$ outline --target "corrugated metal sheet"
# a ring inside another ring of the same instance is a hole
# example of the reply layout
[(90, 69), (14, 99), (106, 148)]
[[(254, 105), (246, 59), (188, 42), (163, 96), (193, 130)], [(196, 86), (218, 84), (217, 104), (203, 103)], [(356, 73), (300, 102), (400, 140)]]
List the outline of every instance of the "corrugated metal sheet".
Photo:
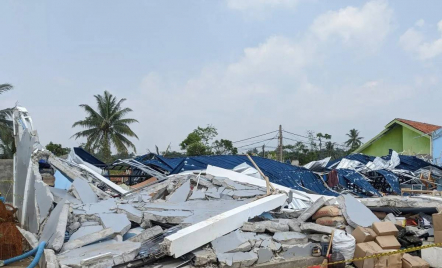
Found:
[[(269, 159), (254, 156), (253, 159), (266, 176), (268, 176), (270, 181), (293, 189), (304, 191), (307, 189), (315, 193), (326, 195), (337, 196), (337, 193), (327, 188), (319, 176), (308, 170), (302, 167), (293, 166), (288, 164), (282, 163)], [(251, 166), (253, 165), (246, 156), (238, 155), (223, 155), (221, 156), (205, 156), (187, 157), (170, 173), (173, 174), (179, 173), (185, 171), (206, 169), (207, 165), (211, 165), (227, 169), (232, 169), (236, 166), (245, 162), (246, 163)]]
[[(373, 195), (382, 196), (367, 180), (366, 178), (359, 173), (353, 170), (345, 169), (338, 169), (338, 174), (342, 175), (342, 177), (361, 188), (363, 190)], [(346, 188), (348, 188), (349, 187), (347, 182), (346, 184), (345, 182)], [(341, 178), (339, 181), (340, 181), (341, 184)]]
[(401, 194), (401, 191), (399, 182), (399, 178), (393, 172), (386, 170), (380, 169), (382, 170), (377, 170), (376, 172), (382, 175), (390, 186), (393, 192), (399, 195)]

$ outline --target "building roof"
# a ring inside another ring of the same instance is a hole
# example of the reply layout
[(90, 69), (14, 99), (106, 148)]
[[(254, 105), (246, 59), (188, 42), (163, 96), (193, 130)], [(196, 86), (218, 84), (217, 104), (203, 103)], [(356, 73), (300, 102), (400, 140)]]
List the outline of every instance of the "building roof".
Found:
[(400, 125), (416, 132), (424, 137), (430, 139), (431, 135), (432, 132), (438, 129), (442, 128), (441, 126), (434, 125), (415, 121), (397, 118), (387, 124), (384, 129), (380, 133), (370, 140), (365, 143), (353, 152), (354, 153), (359, 153), (372, 144), (386, 133), (395, 126)]
[(425, 123), (409, 120), (397, 118), (395, 120), (399, 121), (408, 125), (426, 134), (428, 134), (442, 127), (442, 126), (435, 125), (431, 124)]

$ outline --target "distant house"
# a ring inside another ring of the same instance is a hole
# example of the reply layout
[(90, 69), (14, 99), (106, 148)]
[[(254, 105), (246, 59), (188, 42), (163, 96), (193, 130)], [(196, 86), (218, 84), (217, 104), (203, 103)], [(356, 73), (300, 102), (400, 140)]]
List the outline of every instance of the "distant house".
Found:
[(441, 126), (419, 122), (396, 118), (385, 126), (385, 129), (373, 138), (364, 144), (353, 153), (361, 153), (374, 156), (381, 156), (389, 154), (389, 148), (401, 153), (409, 155), (424, 154), (432, 155), (432, 133), (441, 128)]

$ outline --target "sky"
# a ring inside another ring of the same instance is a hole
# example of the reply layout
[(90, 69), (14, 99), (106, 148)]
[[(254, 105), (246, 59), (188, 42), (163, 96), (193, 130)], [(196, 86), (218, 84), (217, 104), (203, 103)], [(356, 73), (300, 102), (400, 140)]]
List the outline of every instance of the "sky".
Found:
[[(131, 126), (140, 139), (133, 139), (138, 154), (154, 151), (156, 144), (163, 152), (170, 143), (172, 150), (179, 150), (179, 143), (197, 126), (214, 125), (218, 130), (219, 138), (235, 141), (277, 130), (280, 124), (284, 130), (304, 136), (308, 130), (330, 134), (334, 142), (343, 143), (350, 129), (357, 128), (366, 142), (376, 135), (395, 117), (442, 125), (438, 112), (442, 98), (442, 1), (388, 1), (384, 0), (362, 1), (274, 0), (99, 1), (30, 1), (2, 0), (0, 4), (0, 83), (13, 84), (14, 90), (0, 95), (0, 108), (12, 107), (17, 104), (28, 109), (43, 145), (51, 141), (67, 147), (77, 146), (84, 141), (70, 138), (79, 128), (73, 129), (72, 124), (86, 116), (79, 104), (95, 105), (94, 95), (108, 91), (118, 98), (127, 98), (125, 105), (134, 110), (128, 116), (140, 122)], [(270, 135), (234, 144), (242, 150), (261, 145), (276, 146), (276, 140), (260, 141), (275, 136)], [(306, 139), (285, 133), (285, 137), (302, 141)]]

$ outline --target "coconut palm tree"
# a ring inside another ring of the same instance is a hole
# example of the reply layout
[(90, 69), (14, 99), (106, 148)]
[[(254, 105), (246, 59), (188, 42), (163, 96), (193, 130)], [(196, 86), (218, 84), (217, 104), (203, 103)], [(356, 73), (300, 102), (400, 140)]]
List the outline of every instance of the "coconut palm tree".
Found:
[(79, 105), (86, 111), (87, 115), (85, 119), (75, 122), (72, 127), (80, 126), (86, 129), (76, 133), (72, 136), (76, 139), (84, 137), (86, 140), (85, 150), (86, 149), (92, 152), (97, 152), (103, 157), (103, 161), (107, 162), (111, 162), (111, 147), (115, 148), (118, 153), (128, 153), (128, 149), (131, 148), (136, 152), (135, 145), (126, 137), (134, 137), (138, 139), (137, 135), (133, 132), (129, 126), (132, 123), (138, 122), (136, 119), (124, 118), (124, 116), (133, 110), (129, 108), (122, 108), (121, 106), (126, 99), (121, 99), (117, 102), (117, 98), (105, 90), (104, 95), (94, 95), (97, 103), (97, 110), (86, 104)]
[(350, 133), (345, 134), (350, 138), (345, 142), (345, 145), (350, 147), (352, 152), (358, 148), (362, 145), (362, 141), (363, 137), (359, 137), (359, 131), (355, 129), (352, 129), (348, 132)]
[[(13, 134), (13, 124), (11, 119), (12, 113), (12, 108), (8, 108), (0, 110), (0, 151), (2, 151), (1, 157), (8, 159), (12, 158), (15, 151), (15, 144)], [(8, 84), (0, 84), (0, 94), (13, 89), (12, 85)]]

